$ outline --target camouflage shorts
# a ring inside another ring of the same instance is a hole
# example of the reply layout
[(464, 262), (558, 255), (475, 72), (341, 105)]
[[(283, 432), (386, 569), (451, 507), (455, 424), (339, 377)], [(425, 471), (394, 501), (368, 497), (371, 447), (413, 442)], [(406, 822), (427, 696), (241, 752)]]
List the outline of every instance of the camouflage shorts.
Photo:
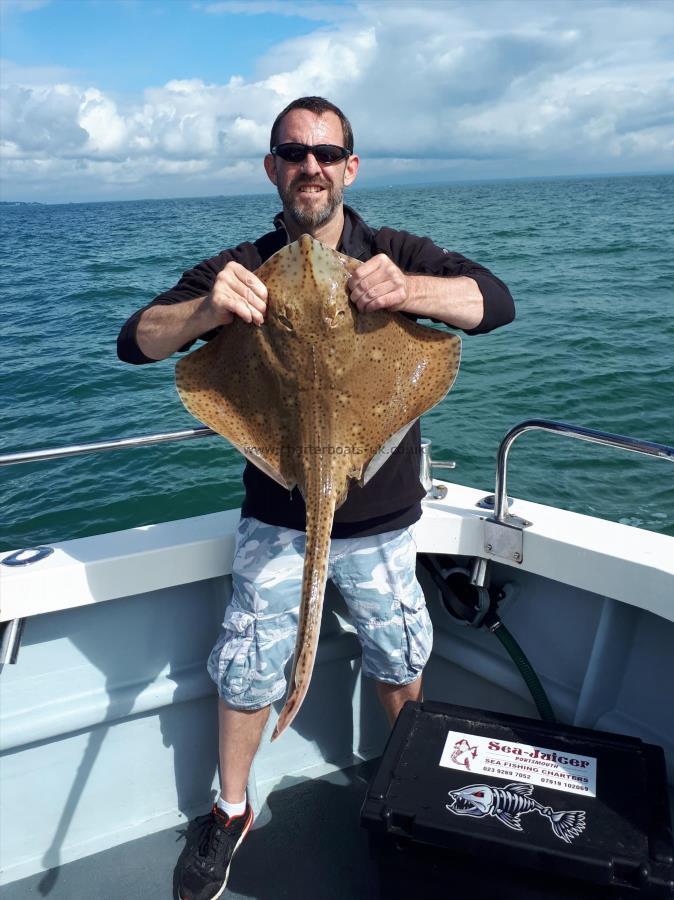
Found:
[[(282, 698), (286, 692), (285, 666), (295, 648), (304, 555), (305, 533), (269, 525), (251, 517), (242, 519), (238, 528), (233, 566), (233, 592), (219, 637), (208, 659), (208, 671), (225, 703), (235, 708), (255, 710)], [(432, 644), (432, 628), (422, 591), (415, 576), (416, 546), (409, 528), (363, 538), (332, 539), (328, 575), (339, 589), (349, 609), (362, 649), (362, 673), (379, 681), (400, 685), (415, 681), (429, 658)]]

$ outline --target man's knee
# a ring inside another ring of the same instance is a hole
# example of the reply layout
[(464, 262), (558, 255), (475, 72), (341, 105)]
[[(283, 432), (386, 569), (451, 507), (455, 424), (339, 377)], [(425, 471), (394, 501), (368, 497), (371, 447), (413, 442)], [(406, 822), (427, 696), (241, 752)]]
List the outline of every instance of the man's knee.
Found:
[(391, 725), (395, 722), (400, 711), (407, 701), (420, 702), (423, 698), (423, 678), (420, 674), (415, 680), (402, 685), (379, 681), (375, 681), (377, 694)]

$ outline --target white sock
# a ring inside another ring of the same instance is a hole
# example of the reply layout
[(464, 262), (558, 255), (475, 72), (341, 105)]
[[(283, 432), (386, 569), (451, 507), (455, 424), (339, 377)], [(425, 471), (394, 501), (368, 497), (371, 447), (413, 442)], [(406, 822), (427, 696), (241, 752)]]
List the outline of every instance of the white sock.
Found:
[(217, 807), (231, 817), (242, 815), (245, 811), (247, 803), (245, 798), (239, 803), (230, 803), (223, 800), (221, 796), (219, 796), (217, 802)]

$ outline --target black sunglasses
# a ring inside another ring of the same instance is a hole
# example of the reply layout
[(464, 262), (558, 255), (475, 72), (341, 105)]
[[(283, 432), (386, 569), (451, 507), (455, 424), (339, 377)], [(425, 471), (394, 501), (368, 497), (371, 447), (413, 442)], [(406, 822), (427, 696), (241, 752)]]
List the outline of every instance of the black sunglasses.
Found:
[(305, 160), (309, 152), (312, 154), (320, 165), (328, 165), (336, 163), (347, 158), (351, 155), (351, 151), (343, 147), (330, 144), (309, 145), (291, 142), (280, 144), (271, 148), (271, 153), (290, 163), (299, 163)]

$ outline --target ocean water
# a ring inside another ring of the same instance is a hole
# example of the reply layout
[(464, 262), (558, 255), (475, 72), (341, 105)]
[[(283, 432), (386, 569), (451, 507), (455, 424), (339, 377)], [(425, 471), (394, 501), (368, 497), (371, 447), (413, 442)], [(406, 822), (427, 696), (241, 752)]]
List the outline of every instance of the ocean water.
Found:
[[(509, 284), (517, 305), (517, 321), (489, 335), (465, 337), (460, 375), (450, 397), (424, 417), (423, 432), (433, 440), (433, 457), (457, 461), (451, 479), (492, 492), (498, 443), (510, 427), (525, 418), (544, 417), (674, 445), (674, 176), (515, 181), (351, 191), (348, 200), (371, 224), (395, 227), (430, 236), (439, 244), (481, 262)], [(181, 429), (196, 424), (180, 403), (173, 385), (174, 359), (138, 368), (118, 362), (114, 348), (118, 329), (129, 314), (175, 283), (182, 271), (223, 248), (268, 231), (279, 200), (266, 196), (79, 204), (1, 206), (1, 262), (0, 453)], [(224, 440), (216, 438), (0, 469), (1, 528), (0, 549), (7, 550), (216, 511), (240, 504), (242, 459)], [(670, 463), (536, 432), (520, 438), (510, 454), (509, 494), (674, 535), (674, 468)]]

